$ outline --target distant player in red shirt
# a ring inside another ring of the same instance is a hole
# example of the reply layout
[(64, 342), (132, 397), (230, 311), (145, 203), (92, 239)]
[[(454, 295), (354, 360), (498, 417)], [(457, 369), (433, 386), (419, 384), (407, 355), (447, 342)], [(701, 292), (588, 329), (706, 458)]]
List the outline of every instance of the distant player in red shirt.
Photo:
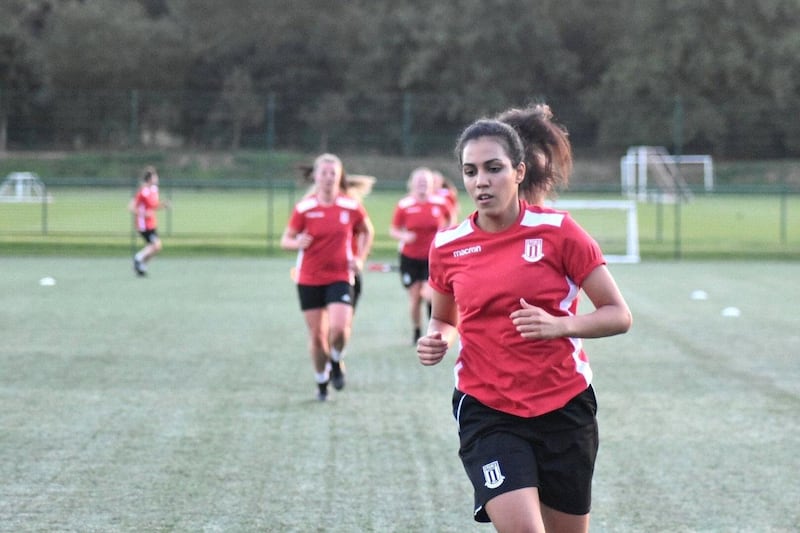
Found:
[[(302, 199), (295, 206), (281, 240), (281, 248), (298, 251), (295, 274), (300, 302), (310, 337), (310, 349), (318, 390), (318, 399), (324, 401), (327, 397), (329, 380), (338, 391), (345, 386), (344, 350), (350, 335), (353, 313), (353, 286), (355, 274), (362, 270), (371, 247), (374, 231), (372, 224), (364, 208), (358, 200), (347, 196), (341, 192), (343, 168), (339, 158), (331, 154), (323, 154), (316, 158), (313, 168), (315, 188), (313, 194)], [(353, 252), (352, 239), (357, 239), (358, 245), (357, 253)]]
[[(350, 174), (344, 174), (342, 182), (342, 192), (352, 198), (363, 204), (364, 198), (371, 193), (373, 187), (376, 181), (374, 176)], [(353, 308), (354, 314), (361, 295), (363, 287), (363, 276), (361, 271), (354, 272), (353, 293)], [(363, 247), (364, 239), (368, 236), (364, 233), (355, 233), (352, 242), (353, 255), (357, 255), (359, 249)], [(304, 181), (313, 182), (313, 166), (308, 166), (302, 165), (297, 168), (302, 172)], [(313, 196), (316, 191), (316, 186), (312, 184), (305, 196)], [(292, 267), (291, 272), (292, 279), (296, 281), (296, 267)]]
[(458, 220), (458, 216), (460, 208), (458, 197), (458, 190), (455, 184), (448, 180), (440, 171), (432, 171), (433, 177), (433, 189), (435, 194), (445, 199), (448, 209), (448, 215), (445, 226), (455, 225)]
[(169, 203), (159, 199), (159, 177), (154, 167), (148, 165), (143, 174), (142, 183), (136, 194), (129, 202), (128, 209), (134, 216), (134, 222), (136, 229), (145, 241), (146, 245), (141, 250), (135, 254), (133, 261), (134, 270), (140, 276), (145, 276), (147, 272), (147, 262), (162, 250), (162, 243), (157, 233), (157, 223), (156, 210), (169, 207)]
[(421, 305), (423, 301), (430, 307), (430, 296), (428, 284), (428, 255), (431, 243), (437, 231), (445, 225), (450, 218), (450, 209), (445, 199), (441, 196), (434, 194), (434, 177), (431, 170), (423, 166), (412, 171), (408, 184), (409, 194), (401, 199), (396, 206), (390, 228), (390, 236), (400, 242), (399, 256), (401, 281), (408, 292), (414, 346), (421, 335)]
[[(456, 337), (460, 338), (453, 403), (461, 444), (459, 454), (475, 492), (474, 520), (493, 523), (497, 531), (588, 531), (592, 476), (598, 443), (595, 396), (591, 386), (592, 372), (580, 339), (610, 336), (628, 331), (632, 316), (607, 267), (597, 243), (565, 212), (543, 207), (544, 200), (562, 175), (553, 171), (553, 164), (572, 160), (566, 133), (541, 114), (523, 126), (535, 129), (523, 142), (515, 129), (500, 120), (480, 120), (463, 131), (457, 149), (464, 184), (477, 209), (465, 222), (437, 234), (429, 256), (433, 311), (427, 334), (419, 340), (417, 351), (422, 365), (439, 364)], [(577, 315), (579, 291), (584, 290), (595, 310)]]

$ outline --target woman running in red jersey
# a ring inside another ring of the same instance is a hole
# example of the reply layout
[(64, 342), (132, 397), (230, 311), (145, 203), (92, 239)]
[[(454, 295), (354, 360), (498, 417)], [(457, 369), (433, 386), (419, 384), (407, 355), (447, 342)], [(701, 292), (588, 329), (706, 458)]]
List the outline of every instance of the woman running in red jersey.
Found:
[[(432, 314), (427, 333), (418, 341), (417, 354), (423, 366), (440, 363), (458, 336), (460, 349), (456, 360), (453, 412), (458, 422), (462, 463), (474, 488), (474, 520), (492, 523), (498, 531), (588, 531), (592, 478), (598, 443), (595, 394), (592, 385), (592, 371), (581, 339), (610, 336), (626, 332), (633, 321), (628, 307), (607, 267), (598, 244), (565, 212), (544, 207), (543, 202), (558, 181), (550, 170), (572, 159), (565, 133), (547, 128), (523, 142), (515, 128), (498, 120), (479, 120), (463, 131), (456, 148), (464, 185), (477, 210), (458, 226), (438, 233), (430, 253), (430, 283), (432, 289)], [(582, 289), (594, 306), (594, 310), (578, 315), (578, 296)], [(556, 134), (558, 142), (545, 138), (546, 150), (534, 149), (532, 138), (546, 134)]]
[[(318, 388), (317, 398), (322, 401), (327, 400), (329, 382), (339, 391), (345, 384), (344, 350), (350, 335), (353, 313), (353, 286), (355, 273), (362, 271), (371, 247), (374, 231), (371, 221), (360, 202), (344, 194), (341, 189), (343, 170), (341, 160), (333, 154), (322, 154), (316, 158), (313, 168), (314, 193), (300, 200), (295, 206), (281, 239), (281, 248), (298, 251), (295, 273), (300, 303), (309, 333), (309, 347)], [(358, 239), (357, 253), (353, 253), (352, 239)]]
[(169, 207), (169, 202), (159, 200), (159, 177), (155, 167), (147, 166), (144, 171), (141, 184), (136, 194), (129, 202), (128, 209), (134, 216), (134, 222), (136, 229), (145, 241), (145, 246), (135, 254), (133, 261), (134, 271), (140, 276), (145, 276), (147, 272), (147, 262), (162, 250), (162, 243), (157, 232), (157, 221), (156, 210)]
[(450, 209), (445, 199), (434, 193), (434, 174), (430, 169), (423, 167), (413, 170), (408, 181), (408, 194), (399, 201), (395, 208), (390, 229), (391, 237), (398, 240), (400, 245), (399, 256), (401, 282), (408, 292), (410, 314), (413, 330), (414, 346), (421, 335), (421, 322), (422, 318), (421, 305), (424, 301), (430, 310), (430, 297), (428, 285), (428, 256), (430, 245), (437, 231), (446, 225), (450, 217)]

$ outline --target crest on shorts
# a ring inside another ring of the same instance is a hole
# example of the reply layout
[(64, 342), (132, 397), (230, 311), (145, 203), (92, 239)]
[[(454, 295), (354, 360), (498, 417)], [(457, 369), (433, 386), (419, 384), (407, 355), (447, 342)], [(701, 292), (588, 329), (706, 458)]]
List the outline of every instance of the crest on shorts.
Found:
[(533, 239), (525, 239), (524, 250), (522, 256), (525, 261), (530, 262), (537, 262), (544, 257), (543, 248), (543, 239), (539, 238), (535, 238)]
[(494, 461), (487, 464), (482, 467), (485, 480), (485, 485), (487, 488), (494, 489), (500, 486), (503, 482), (505, 478), (500, 469), (499, 461)]

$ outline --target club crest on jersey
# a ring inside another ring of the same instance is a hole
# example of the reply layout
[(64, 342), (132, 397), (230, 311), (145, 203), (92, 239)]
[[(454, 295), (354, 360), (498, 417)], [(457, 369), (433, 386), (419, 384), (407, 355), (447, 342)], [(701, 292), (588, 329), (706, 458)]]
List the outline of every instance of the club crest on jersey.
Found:
[(487, 488), (494, 489), (499, 487), (503, 482), (505, 478), (500, 469), (499, 463), (497, 460), (487, 464), (482, 467), (485, 480), (485, 485)]
[(342, 224), (348, 224), (350, 219), (348, 211), (341, 211), (339, 217), (341, 225)]
[(543, 248), (543, 241), (541, 238), (525, 239), (524, 250), (522, 256), (523, 259), (528, 262), (537, 262), (544, 257)]

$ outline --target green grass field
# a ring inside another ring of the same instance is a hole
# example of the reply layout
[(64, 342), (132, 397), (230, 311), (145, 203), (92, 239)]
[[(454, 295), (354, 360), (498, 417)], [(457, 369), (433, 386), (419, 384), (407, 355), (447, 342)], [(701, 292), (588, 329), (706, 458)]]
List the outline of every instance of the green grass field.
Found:
[[(785, 196), (758, 194), (721, 194), (695, 197), (692, 202), (682, 205), (658, 205), (642, 202), (637, 205), (641, 255), (646, 258), (659, 259), (680, 257), (698, 259), (747, 257), (751, 258), (800, 259), (800, 195)], [(162, 195), (172, 200), (173, 210), (160, 213), (159, 230), (167, 248), (175, 255), (274, 255), (291, 209), (303, 190), (262, 188), (162, 188)], [(133, 192), (125, 188), (106, 188), (69, 187), (52, 189), (54, 201), (49, 205), (0, 203), (0, 254), (66, 254), (121, 255), (131, 253), (134, 246), (139, 246), (126, 205)], [(622, 254), (625, 250), (625, 212), (618, 211), (572, 210), (572, 214), (597, 239), (607, 254)], [(405, 190), (375, 190), (364, 202), (376, 227), (375, 256), (387, 257), (396, 253), (396, 242), (389, 237), (388, 230), (394, 208)], [(564, 200), (579, 198), (620, 199), (612, 196), (565, 194)], [(461, 218), (472, 212), (471, 201), (462, 193)]]
[[(316, 403), (303, 322), (288, 274), (292, 259), (170, 257), (167, 251), (152, 263), (148, 279), (135, 278), (127, 258), (2, 257), (0, 284), (0, 457), (0, 531), (113, 532), (117, 531), (442, 532), (490, 531), (471, 521), (471, 491), (457, 456), (457, 435), (450, 411), (453, 354), (437, 367), (422, 368), (411, 346), (405, 295), (396, 274), (368, 272), (348, 354), (349, 383), (326, 404)], [(800, 486), (797, 482), (800, 391), (797, 351), (800, 341), (798, 263), (698, 261), (611, 265), (635, 316), (634, 328), (625, 336), (587, 341), (600, 407), (601, 446), (595, 478), (592, 532), (786, 532), (800, 529)], [(736, 306), (740, 317), (723, 317), (722, 309)], [(707, 300), (690, 299), (694, 290), (707, 291)], [(44, 276), (54, 277), (55, 286), (39, 286)]]

